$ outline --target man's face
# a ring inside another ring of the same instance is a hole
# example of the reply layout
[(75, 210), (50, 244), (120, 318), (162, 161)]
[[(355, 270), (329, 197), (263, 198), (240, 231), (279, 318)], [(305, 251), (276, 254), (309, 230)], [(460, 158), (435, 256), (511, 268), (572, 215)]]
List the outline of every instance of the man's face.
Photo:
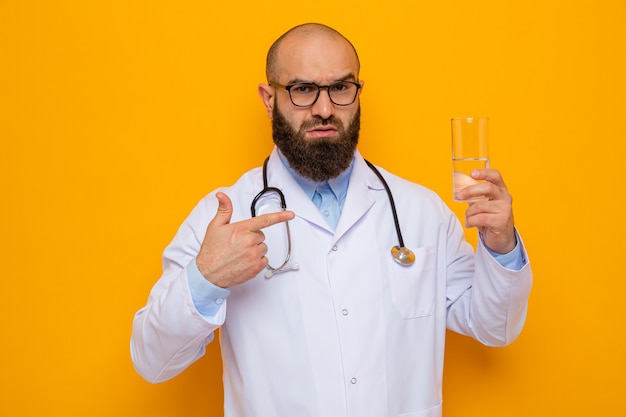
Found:
[[(310, 107), (298, 107), (293, 105), (286, 90), (274, 87), (273, 108), (271, 109), (274, 141), (291, 166), (303, 176), (318, 181), (334, 178), (350, 165), (358, 140), (360, 124), (360, 108), (358, 96), (350, 106), (337, 106), (331, 102), (327, 89), (321, 90), (317, 101)], [(338, 81), (349, 81), (358, 82), (358, 61), (352, 47), (342, 38), (319, 35), (310, 37), (295, 36), (284, 40), (279, 51), (279, 79), (270, 80), (286, 85), (298, 82), (311, 82), (321, 85), (328, 85)]]

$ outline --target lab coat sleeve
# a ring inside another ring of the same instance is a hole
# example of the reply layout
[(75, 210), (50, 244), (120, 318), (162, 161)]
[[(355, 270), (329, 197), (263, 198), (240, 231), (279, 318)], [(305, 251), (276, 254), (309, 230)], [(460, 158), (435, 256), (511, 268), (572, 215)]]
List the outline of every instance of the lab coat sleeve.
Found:
[(214, 332), (225, 321), (226, 301), (219, 293), (213, 293), (214, 301), (219, 305), (213, 317), (203, 316), (197, 309), (192, 298), (188, 276), (189, 271), (199, 250), (209, 219), (208, 213), (215, 209), (206, 209), (206, 198), (190, 215), (180, 228), (172, 242), (165, 250), (163, 256), (163, 275), (151, 290), (147, 304), (137, 312), (134, 318), (131, 340), (131, 357), (137, 372), (150, 382), (156, 383), (170, 379), (177, 375), (198, 359), (205, 354), (206, 345), (213, 340)]
[[(475, 254), (468, 243), (464, 241), (462, 228), (455, 223), (449, 236), (448, 287), (447, 327), (454, 331), (474, 338), (487, 346), (503, 346), (509, 344), (519, 336), (525, 321), (528, 305), (528, 299), (532, 283), (532, 274), (528, 257), (525, 265), (519, 270), (509, 269), (499, 263), (489, 252), (480, 239)], [(527, 254), (520, 237), (519, 243), (523, 254)]]
[(490, 255), (482, 242), (478, 246), (476, 256), (476, 270), (472, 292), (472, 308), (469, 313), (474, 330), (483, 343), (494, 346), (504, 346), (514, 341), (521, 333), (526, 317), (528, 306), (528, 300), (532, 283), (532, 274), (529, 262), (519, 270), (514, 270), (503, 267), (494, 257)]

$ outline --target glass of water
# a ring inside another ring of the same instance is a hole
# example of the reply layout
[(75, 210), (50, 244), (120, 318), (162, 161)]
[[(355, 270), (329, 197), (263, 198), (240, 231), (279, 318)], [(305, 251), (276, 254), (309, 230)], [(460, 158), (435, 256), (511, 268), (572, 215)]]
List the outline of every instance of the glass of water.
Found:
[(468, 202), (480, 200), (482, 197), (476, 198), (469, 200), (458, 200), (457, 195), (458, 191), (470, 185), (478, 183), (479, 182), (470, 176), (470, 172), (475, 169), (484, 168), (489, 168), (488, 145), (488, 123), (489, 119), (486, 117), (459, 117), (451, 119), (452, 135), (452, 153), (453, 175), (453, 195), (454, 201), (461, 201)]

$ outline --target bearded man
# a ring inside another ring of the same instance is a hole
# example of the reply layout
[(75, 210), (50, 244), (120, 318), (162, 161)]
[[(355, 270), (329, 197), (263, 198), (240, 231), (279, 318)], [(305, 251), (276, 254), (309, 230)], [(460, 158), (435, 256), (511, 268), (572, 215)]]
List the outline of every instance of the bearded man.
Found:
[[(309, 417), (439, 417), (442, 412), (442, 380), (445, 334), (448, 328), (491, 346), (505, 346), (518, 336), (525, 320), (532, 275), (524, 246), (514, 226), (511, 197), (498, 170), (476, 170), (473, 178), (485, 181), (462, 190), (456, 198), (487, 197), (467, 207), (466, 226), (479, 228), (480, 238), (476, 252), (465, 240), (462, 225), (434, 192), (398, 177), (365, 161), (357, 149), (360, 123), (360, 98), (365, 83), (359, 79), (359, 60), (354, 46), (336, 30), (320, 24), (305, 24), (289, 30), (272, 45), (267, 56), (267, 82), (257, 88), (273, 127), (274, 150), (263, 166), (244, 174), (233, 186), (211, 192), (195, 207), (163, 254), (163, 274), (152, 289), (147, 304), (135, 315), (130, 353), (137, 371), (150, 382), (161, 382), (176, 376), (203, 355), (219, 327), (223, 366), (225, 417), (261, 416)], [(408, 251), (404, 259), (396, 256), (400, 249)]]

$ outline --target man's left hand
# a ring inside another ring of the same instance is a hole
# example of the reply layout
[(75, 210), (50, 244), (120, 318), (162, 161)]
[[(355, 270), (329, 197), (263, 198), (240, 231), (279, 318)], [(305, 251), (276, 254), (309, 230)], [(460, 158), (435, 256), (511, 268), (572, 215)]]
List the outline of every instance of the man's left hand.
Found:
[[(477, 169), (472, 172), (472, 178), (483, 182), (468, 186), (457, 192), (457, 199), (471, 201), (465, 213), (466, 218), (465, 227), (477, 227), (483, 238), (484, 243), (491, 251), (502, 254), (507, 253), (514, 249), (517, 244), (514, 229), (514, 224), (512, 208), (512, 196), (510, 195), (499, 171), (492, 169)], [(478, 199), (476, 202), (470, 200)]]

